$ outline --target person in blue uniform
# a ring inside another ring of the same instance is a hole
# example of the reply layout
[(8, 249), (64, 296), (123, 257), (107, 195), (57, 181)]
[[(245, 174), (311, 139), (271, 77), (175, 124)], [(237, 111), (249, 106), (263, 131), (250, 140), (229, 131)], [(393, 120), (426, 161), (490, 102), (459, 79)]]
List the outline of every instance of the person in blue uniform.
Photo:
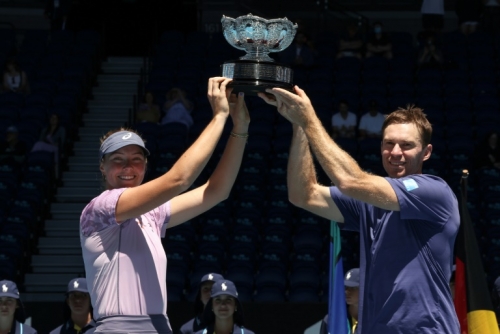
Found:
[(238, 299), (238, 292), (233, 282), (228, 280), (221, 280), (214, 283), (211, 292), (211, 297), (207, 304), (203, 313), (203, 321), (206, 327), (195, 334), (224, 334), (228, 333), (237, 334), (254, 334), (254, 332), (244, 327), (244, 321), (242, 305)]
[(19, 292), (16, 284), (9, 280), (2, 280), (0, 283), (0, 333), (23, 334), (37, 334), (37, 330), (24, 323), (26, 319), (23, 303), (21, 302)]
[[(267, 102), (277, 106), (279, 113), (293, 123), (293, 135), (288, 164), (288, 188), (289, 198), (292, 203), (325, 218), (344, 224), (344, 229), (358, 231), (360, 235), (360, 289), (358, 334), (425, 334), (430, 333), (453, 334), (459, 333), (459, 325), (454, 308), (448, 281), (452, 272), (454, 244), (460, 222), (458, 202), (454, 193), (444, 180), (436, 176), (422, 174), (423, 163), (432, 155), (432, 127), (422, 110), (414, 106), (399, 109), (389, 114), (383, 122), (381, 144), (381, 160), (388, 177), (377, 176), (363, 170), (351, 156), (339, 147), (329, 135), (318, 118), (308, 97), (303, 90), (295, 86), (294, 94), (278, 88), (265, 91), (273, 96), (258, 94)], [(314, 167), (311, 150), (334, 186), (324, 186), (318, 183)]]
[(202, 320), (203, 311), (209, 300), (211, 296), (211, 290), (214, 283), (218, 280), (222, 280), (223, 276), (219, 274), (215, 273), (210, 273), (203, 276), (200, 281), (197, 294), (195, 298), (195, 317), (182, 325), (179, 331), (179, 334), (192, 334), (204, 328)]

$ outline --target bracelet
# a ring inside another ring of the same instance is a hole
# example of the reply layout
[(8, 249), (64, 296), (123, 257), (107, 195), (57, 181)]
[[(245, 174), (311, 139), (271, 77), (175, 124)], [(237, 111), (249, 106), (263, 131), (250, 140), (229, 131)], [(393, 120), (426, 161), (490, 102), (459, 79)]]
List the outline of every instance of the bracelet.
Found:
[(230, 134), (230, 136), (237, 138), (247, 138), (249, 137), (248, 133), (238, 134), (231, 131)]

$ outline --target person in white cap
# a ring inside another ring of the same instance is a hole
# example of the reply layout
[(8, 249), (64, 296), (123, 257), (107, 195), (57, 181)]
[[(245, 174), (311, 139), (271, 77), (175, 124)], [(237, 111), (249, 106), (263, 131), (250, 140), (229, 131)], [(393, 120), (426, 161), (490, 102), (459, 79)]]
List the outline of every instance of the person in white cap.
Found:
[(75, 334), (92, 333), (96, 324), (92, 317), (92, 307), (90, 301), (90, 296), (88, 292), (86, 278), (76, 278), (71, 280), (68, 284), (65, 303), (64, 304), (64, 323), (49, 333), (50, 334)]
[[(95, 333), (173, 333), (167, 315), (166, 270), (167, 263), (165, 251), (160, 238), (164, 236), (166, 228), (173, 227), (187, 221), (208, 210), (228, 197), (238, 173), (247, 139), (250, 120), (242, 92), (238, 97), (231, 95), (232, 89), (226, 88), (231, 79), (218, 77), (209, 79), (208, 96), (213, 112), (213, 118), (193, 144), (165, 174), (142, 185), (146, 170), (148, 151), (139, 135), (129, 130), (111, 132), (103, 138), (100, 149), (100, 169), (107, 189), (87, 205), (83, 210), (80, 221), (81, 242), (88, 286), (97, 324)], [(224, 151), (217, 166), (206, 183), (194, 189), (189, 189), (208, 162), (220, 138), (229, 115), (232, 119), (233, 127)]]
[(0, 333), (23, 334), (37, 334), (37, 330), (24, 323), (26, 319), (23, 304), (22, 304), (17, 286), (14, 282), (7, 280), (2, 280), (0, 283)]

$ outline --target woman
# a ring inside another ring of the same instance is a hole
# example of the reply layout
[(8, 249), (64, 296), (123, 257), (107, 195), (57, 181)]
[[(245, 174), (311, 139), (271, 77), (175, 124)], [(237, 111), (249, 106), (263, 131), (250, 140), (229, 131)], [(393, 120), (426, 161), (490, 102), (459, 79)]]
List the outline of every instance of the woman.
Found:
[(18, 64), (15, 60), (11, 60), (6, 63), (6, 68), (4, 72), (3, 81), (3, 90), (7, 92), (29, 93), (29, 85), (26, 73), (20, 69)]
[(254, 332), (243, 327), (243, 310), (241, 304), (238, 299), (238, 294), (235, 286), (233, 282), (228, 280), (222, 280), (215, 282), (212, 288), (210, 300), (208, 302), (203, 314), (203, 321), (208, 326), (204, 329), (197, 332), (196, 334), (254, 334)]
[(160, 119), (160, 111), (158, 105), (154, 103), (154, 98), (153, 93), (149, 91), (145, 93), (143, 103), (140, 104), (139, 109), (136, 116), (136, 122), (145, 122), (158, 123)]
[(64, 320), (63, 324), (50, 332), (49, 334), (82, 334), (90, 331), (95, 327), (95, 323), (92, 317), (92, 307), (90, 301), (90, 296), (88, 292), (86, 278), (76, 278), (70, 281), (68, 285), (64, 307)]
[(181, 89), (177, 88), (173, 88), (167, 92), (166, 97), (166, 101), (164, 107), (165, 114), (161, 121), (161, 124), (165, 124), (174, 122), (181, 123), (185, 124), (188, 129), (193, 125), (193, 120), (191, 114), (193, 107), (193, 103), (186, 98), (186, 93)]
[(5, 334), (9, 333), (14, 334), (36, 334), (37, 332), (35, 329), (25, 324), (25, 315), (23, 305), (20, 299), (19, 292), (17, 286), (14, 282), (7, 280), (2, 280), (0, 283), (0, 334)]
[(477, 149), (476, 152), (476, 159), (475, 157), (476, 168), (500, 168), (500, 147), (498, 144), (498, 136), (497, 132), (489, 132), (485, 138)]
[(59, 175), (59, 162), (60, 154), (59, 156), (60, 149), (64, 150), (66, 131), (64, 127), (60, 125), (59, 120), (59, 116), (56, 114), (51, 114), (49, 121), (49, 126), (44, 128), (41, 133), (39, 140), (34, 145), (31, 152), (40, 151), (45, 151), (54, 153), (55, 173), (56, 177), (60, 176)]
[(204, 328), (204, 325), (202, 321), (202, 317), (204, 309), (208, 302), (211, 296), (211, 290), (214, 283), (219, 280), (223, 279), (222, 275), (214, 273), (209, 273), (202, 277), (199, 285), (197, 294), (195, 298), (195, 317), (183, 325), (179, 330), (179, 334), (192, 334)]
[[(88, 284), (97, 325), (95, 333), (172, 333), (166, 312), (166, 256), (160, 238), (165, 235), (165, 230), (189, 220), (214, 206), (228, 197), (237, 175), (248, 136), (249, 117), (242, 93), (231, 97), (231, 108), (228, 99), (232, 89), (225, 89), (230, 79), (217, 77), (209, 79), (208, 96), (213, 112), (213, 118), (199, 137), (166, 174), (141, 185), (145, 174), (149, 152), (145, 147), (143, 141), (137, 134), (127, 130), (108, 133), (102, 140), (100, 151), (100, 169), (107, 189), (102, 194), (92, 200), (83, 210), (80, 222), (82, 248)], [(204, 185), (186, 192), (197, 178), (209, 160), (218, 142), (229, 114), (233, 122), (233, 128), (224, 152), (212, 175)]]

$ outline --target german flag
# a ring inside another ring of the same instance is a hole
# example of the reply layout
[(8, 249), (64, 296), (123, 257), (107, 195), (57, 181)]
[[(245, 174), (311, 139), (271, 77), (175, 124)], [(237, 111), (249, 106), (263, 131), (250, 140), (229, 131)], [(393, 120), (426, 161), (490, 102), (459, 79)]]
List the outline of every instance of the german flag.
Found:
[(468, 171), (464, 170), (462, 175), (461, 184), (461, 195), (460, 208), (461, 222), (455, 245), (456, 264), (455, 279), (455, 298), (454, 303), (461, 329), (461, 334), (499, 334), (499, 330), (490, 295), (474, 230), (470, 215), (467, 206), (467, 183)]

